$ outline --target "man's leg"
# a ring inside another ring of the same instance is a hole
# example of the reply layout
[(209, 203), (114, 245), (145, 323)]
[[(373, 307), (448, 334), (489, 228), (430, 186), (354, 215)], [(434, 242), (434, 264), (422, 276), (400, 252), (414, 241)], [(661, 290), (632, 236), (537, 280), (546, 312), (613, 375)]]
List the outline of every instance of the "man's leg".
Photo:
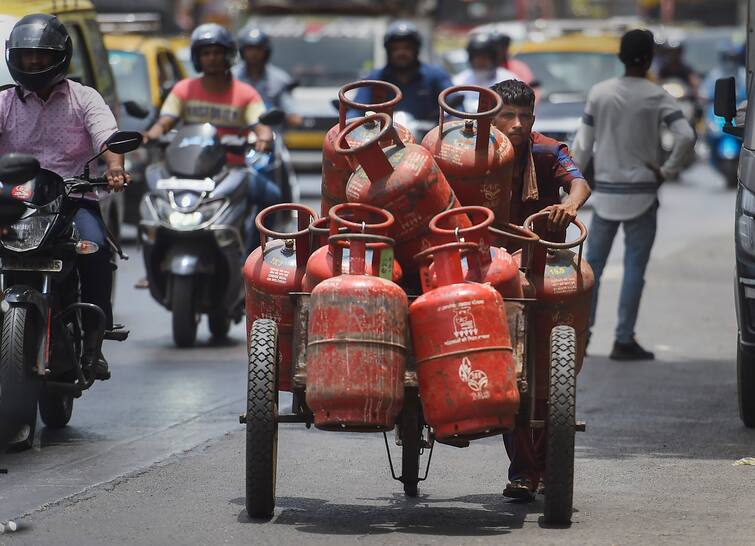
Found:
[[(88, 208), (82, 208), (76, 214), (74, 221), (82, 240), (94, 242), (99, 246), (99, 250), (92, 254), (77, 256), (77, 265), (80, 278), (82, 302), (96, 305), (102, 309), (106, 318), (106, 329), (112, 328), (113, 321), (111, 304), (112, 278), (111, 251), (107, 242), (105, 229), (99, 211)], [(92, 313), (84, 312), (82, 317), (85, 339), (85, 357), (96, 362), (95, 370), (98, 377), (104, 379), (109, 377), (106, 363), (97, 352), (97, 331), (98, 321)]]
[(616, 341), (621, 344), (634, 344), (635, 327), (644, 284), (644, 276), (656, 234), (658, 205), (656, 203), (647, 211), (637, 218), (624, 222), (625, 243), (624, 272), (619, 303), (618, 318), (618, 324), (616, 330)]
[(594, 212), (588, 233), (586, 255), (586, 259), (593, 271), (595, 281), (591, 307), (590, 322), (590, 329), (594, 325), (596, 313), (600, 280), (604, 269), (616, 234), (619, 226), (620, 222), (603, 219)]

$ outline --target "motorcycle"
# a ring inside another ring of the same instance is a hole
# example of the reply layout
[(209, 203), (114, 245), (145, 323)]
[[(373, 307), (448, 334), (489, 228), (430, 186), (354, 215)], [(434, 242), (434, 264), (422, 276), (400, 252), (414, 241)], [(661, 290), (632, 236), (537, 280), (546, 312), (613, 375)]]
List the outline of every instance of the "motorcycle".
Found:
[[(244, 234), (252, 215), (247, 206), (247, 169), (226, 165), (226, 152), (245, 156), (250, 143), (243, 137), (228, 134), (220, 138), (212, 124), (185, 125), (176, 132), (162, 137), (159, 142), (166, 147), (163, 161), (150, 165), (146, 172), (147, 192), (141, 201), (138, 239), (142, 247), (148, 286), (152, 297), (172, 313), (172, 335), (177, 347), (191, 347), (196, 341), (198, 325), (203, 313), (208, 315), (210, 333), (216, 338), (226, 338), (232, 322), (238, 323), (243, 317), (244, 288), (241, 270), (246, 255)], [(283, 116), (281, 111), (268, 111), (260, 117), (260, 122), (270, 125)]]
[[(129, 333), (119, 325), (107, 331), (105, 312), (96, 305), (81, 302), (78, 272), (75, 266), (77, 254), (89, 254), (98, 251), (96, 243), (80, 239), (73, 220), (83, 201), (75, 197), (108, 185), (104, 177), (90, 177), (89, 164), (103, 154), (104, 150), (88, 162), (81, 176), (64, 179), (52, 171), (41, 169), (37, 160), (28, 156), (15, 156), (15, 175), (27, 181), (12, 188), (10, 194), (25, 206), (21, 218), (4, 230), (0, 238), (0, 309), (4, 313), (0, 334), (0, 447), (29, 448), (33, 441), (38, 411), (46, 427), (57, 428), (65, 426), (71, 419), (74, 400), (93, 385), (95, 378), (91, 363), (82, 363), (84, 343), (82, 317), (88, 313), (97, 316), (98, 328), (96, 350), (100, 352), (103, 340), (125, 341)], [(105, 149), (123, 155), (137, 148), (143, 140), (138, 132), (116, 132), (106, 142)]]

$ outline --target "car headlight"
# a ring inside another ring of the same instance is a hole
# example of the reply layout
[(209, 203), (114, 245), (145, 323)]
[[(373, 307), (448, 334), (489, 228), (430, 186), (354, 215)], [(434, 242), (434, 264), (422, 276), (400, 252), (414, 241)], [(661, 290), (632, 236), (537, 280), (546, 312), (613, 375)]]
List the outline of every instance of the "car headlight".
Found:
[(42, 242), (48, 230), (52, 225), (57, 214), (34, 214), (17, 222), (11, 226), (8, 233), (2, 237), (0, 241), (4, 247), (10, 250), (22, 252), (32, 250), (38, 248)]
[(738, 247), (752, 258), (755, 258), (755, 194), (740, 184), (738, 191), (736, 210), (736, 239)]

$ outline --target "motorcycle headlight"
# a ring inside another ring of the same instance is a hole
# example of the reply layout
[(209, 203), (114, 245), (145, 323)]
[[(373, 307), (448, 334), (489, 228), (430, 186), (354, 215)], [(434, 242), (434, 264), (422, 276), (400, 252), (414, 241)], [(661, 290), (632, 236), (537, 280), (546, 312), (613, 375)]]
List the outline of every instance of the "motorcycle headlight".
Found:
[(11, 226), (8, 233), (2, 237), (0, 241), (4, 247), (10, 250), (21, 252), (35, 249), (39, 247), (43, 240), (48, 230), (52, 225), (56, 217), (56, 214), (34, 214), (20, 220)]
[(206, 223), (211, 223), (215, 218), (225, 203), (225, 200), (216, 200), (214, 201), (209, 201), (200, 205), (195, 211), (185, 213), (177, 210), (172, 210), (168, 216), (168, 221), (171, 226), (177, 229), (190, 229)]

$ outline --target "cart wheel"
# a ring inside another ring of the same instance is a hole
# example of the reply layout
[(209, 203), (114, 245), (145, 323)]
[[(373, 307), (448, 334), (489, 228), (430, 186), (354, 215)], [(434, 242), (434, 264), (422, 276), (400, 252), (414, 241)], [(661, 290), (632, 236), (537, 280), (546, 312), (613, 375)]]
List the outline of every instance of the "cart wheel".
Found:
[(572, 327), (560, 325), (552, 328), (550, 342), (550, 385), (546, 423), (547, 444), (546, 453), (544, 518), (547, 524), (569, 524), (571, 520), (573, 499), (576, 381), (576, 333)]
[(418, 389), (410, 387), (405, 390), (405, 397), (401, 415), (402, 461), (402, 475), (401, 480), (403, 484), (405, 495), (415, 498), (418, 494), (420, 451), (421, 447), (422, 423)]
[(278, 408), (277, 373), (278, 332), (276, 322), (266, 319), (259, 319), (253, 322), (248, 355), (248, 393), (246, 427), (246, 507), (249, 517), (262, 518), (271, 516), (275, 505), (275, 495), (277, 460), (277, 412)]

